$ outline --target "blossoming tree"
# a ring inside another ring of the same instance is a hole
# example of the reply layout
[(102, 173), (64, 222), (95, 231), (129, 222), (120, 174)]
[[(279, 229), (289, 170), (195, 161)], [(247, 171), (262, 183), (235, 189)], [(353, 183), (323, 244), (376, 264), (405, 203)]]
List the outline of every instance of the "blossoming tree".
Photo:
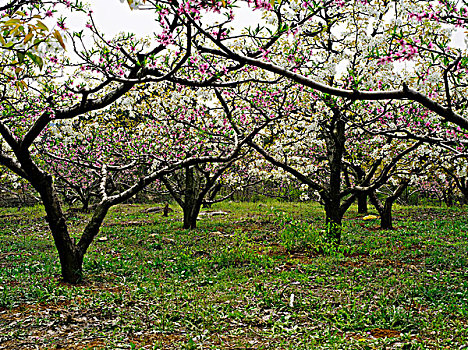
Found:
[[(115, 163), (109, 158), (93, 164), (93, 170), (99, 172), (100, 184), (100, 201), (79, 239), (75, 241), (69, 234), (67, 224), (56, 189), (53, 177), (43, 165), (43, 160), (40, 153), (36, 152), (36, 145), (44, 143), (44, 139), (55, 138), (52, 130), (58, 128), (64, 129), (68, 120), (72, 120), (81, 115), (107, 107), (123, 96), (138, 84), (151, 81), (158, 82), (167, 80), (180, 69), (182, 64), (188, 57), (184, 58), (169, 56), (167, 47), (162, 43), (156, 43), (153, 48), (147, 49), (146, 42), (135, 42), (131, 36), (123, 34), (110, 41), (105, 40), (90, 23), (91, 29), (94, 33), (96, 42), (94, 47), (79, 48), (83, 33), (79, 32), (70, 37), (72, 47), (76, 48), (76, 53), (84, 62), (76, 73), (72, 74), (73, 64), (68, 64), (68, 58), (60, 58), (55, 51), (48, 51), (41, 57), (42, 65), (27, 65), (28, 72), (20, 71), (22, 83), (18, 84), (18, 78), (8, 78), (1, 82), (3, 94), (1, 102), (2, 118), (0, 122), (1, 147), (0, 152), (0, 164), (8, 168), (18, 176), (28, 181), (39, 195), (47, 214), (47, 220), (59, 255), (64, 281), (77, 283), (82, 277), (82, 264), (85, 253), (96, 235), (107, 212), (111, 206), (126, 200), (158, 178), (179, 168), (205, 162), (218, 162), (229, 161), (233, 155), (227, 152), (203, 156), (197, 155), (167, 161), (156, 156), (152, 159), (150, 168), (127, 188), (117, 193), (107, 193), (109, 173), (115, 170), (122, 171), (133, 165), (134, 158), (128, 163)], [(49, 11), (40, 3), (34, 3), (40, 13)], [(235, 138), (234, 149), (240, 148), (244, 141)], [(1, 50), (9, 55), (14, 52), (8, 47)], [(109, 139), (114, 139), (114, 134), (109, 130)], [(65, 28), (63, 21), (59, 21), (60, 27)], [(176, 31), (177, 24), (169, 28)], [(163, 68), (168, 73), (161, 75)], [(65, 143), (59, 147), (66, 147)], [(112, 53), (109, 48), (115, 49)]]

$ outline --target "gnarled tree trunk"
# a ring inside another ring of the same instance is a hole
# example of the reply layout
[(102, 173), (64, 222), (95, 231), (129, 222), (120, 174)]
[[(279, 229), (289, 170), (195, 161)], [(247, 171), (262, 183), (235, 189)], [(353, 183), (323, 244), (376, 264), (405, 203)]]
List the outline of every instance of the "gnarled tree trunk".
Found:
[(393, 226), (392, 207), (395, 201), (401, 196), (403, 192), (407, 187), (409, 183), (410, 179), (403, 179), (393, 193), (385, 199), (384, 203), (381, 202), (374, 191), (371, 192), (369, 197), (372, 203), (378, 212), (380, 217), (381, 223), (381, 229), (392, 230)]

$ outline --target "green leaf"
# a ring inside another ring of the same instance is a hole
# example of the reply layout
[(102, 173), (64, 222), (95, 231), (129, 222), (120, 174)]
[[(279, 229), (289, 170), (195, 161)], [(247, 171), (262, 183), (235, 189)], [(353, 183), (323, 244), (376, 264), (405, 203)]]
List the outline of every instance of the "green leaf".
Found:
[(57, 40), (59, 42), (63, 49), (65, 49), (65, 45), (62, 37), (58, 30), (55, 30), (53, 33), (53, 35)]
[(18, 61), (20, 64), (24, 62), (25, 54), (24, 52), (17, 51), (17, 55)]
[(41, 57), (30, 52), (29, 51), (26, 55), (27, 55), (41, 70), (43, 66), (43, 61)]
[(3, 24), (6, 26), (9, 26), (20, 23), (20, 20), (18, 19), (11, 19), (7, 21)]
[(49, 30), (47, 26), (42, 22), (38, 20), (36, 24), (38, 28), (44, 30), (44, 31), (48, 31)]
[(30, 32), (25, 36), (24, 41), (25, 44), (30, 41), (33, 37), (33, 32)]

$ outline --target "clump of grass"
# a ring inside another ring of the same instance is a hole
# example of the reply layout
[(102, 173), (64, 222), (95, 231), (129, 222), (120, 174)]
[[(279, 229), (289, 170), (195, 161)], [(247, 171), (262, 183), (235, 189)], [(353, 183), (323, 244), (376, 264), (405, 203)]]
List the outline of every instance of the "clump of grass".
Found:
[(282, 245), (290, 252), (311, 250), (322, 251), (325, 245), (325, 241), (323, 233), (319, 228), (313, 226), (304, 220), (296, 219), (289, 215), (283, 212), (277, 212), (277, 224), (282, 228), (279, 235)]
[(353, 247), (335, 244), (328, 239), (323, 228), (310, 221), (312, 220), (298, 219), (291, 214), (283, 211), (273, 210), (275, 221), (279, 229), (279, 238), (282, 245), (289, 253), (304, 252), (315, 254), (337, 255), (350, 254), (354, 251)]

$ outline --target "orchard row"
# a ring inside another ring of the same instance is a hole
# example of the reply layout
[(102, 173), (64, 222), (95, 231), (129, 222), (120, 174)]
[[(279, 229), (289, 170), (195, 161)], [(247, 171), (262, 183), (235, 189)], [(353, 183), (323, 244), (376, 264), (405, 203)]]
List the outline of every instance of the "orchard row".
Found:
[[(228, 198), (236, 190), (261, 183), (296, 184), (303, 200), (314, 197), (323, 204), (326, 215), (326, 239), (340, 245), (342, 217), (353, 202), (374, 204), (380, 214), (382, 228), (392, 228), (391, 206), (409, 186), (426, 191), (434, 186), (464, 198), (468, 195), (466, 152), (468, 121), (466, 113), (468, 61), (464, 33), (468, 19), (468, 9), (456, 1), (365, 1), (223, 0), (218, 2), (193, 0), (169, 1), (127, 0), (130, 9), (152, 14), (159, 28), (151, 38), (125, 32), (111, 38), (95, 23), (92, 10), (78, 1), (53, 0), (47, 1), (14, 0), (0, 8), (1, 83), (0, 108), (0, 163), (4, 170), (0, 178), (3, 184), (28, 184), (37, 194), (45, 208), (50, 231), (59, 255), (63, 279), (74, 284), (82, 279), (83, 258), (96, 236), (109, 209), (148, 189), (170, 193), (184, 211), (184, 228), (194, 228), (201, 205)], [(93, 215), (76, 242), (70, 235), (62, 206), (62, 200), (79, 200), (86, 209), (93, 204)], [(238, 16), (261, 13), (261, 20), (240, 29)], [(85, 16), (86, 24), (78, 30), (69, 30), (67, 20), (72, 16)]]

